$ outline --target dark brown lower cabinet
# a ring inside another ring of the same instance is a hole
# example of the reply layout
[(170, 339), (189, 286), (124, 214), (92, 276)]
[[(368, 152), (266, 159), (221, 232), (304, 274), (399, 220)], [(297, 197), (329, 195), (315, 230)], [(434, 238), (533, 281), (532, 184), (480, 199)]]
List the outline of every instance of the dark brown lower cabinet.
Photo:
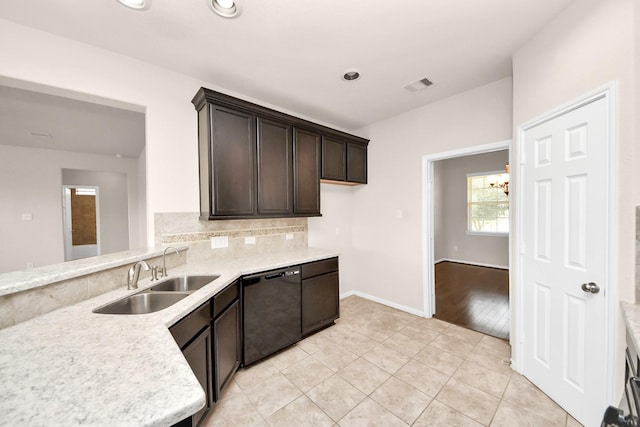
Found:
[(176, 342), (181, 349), (184, 356), (206, 394), (206, 404), (202, 409), (192, 416), (175, 425), (182, 426), (198, 426), (207, 414), (214, 403), (213, 384), (213, 378), (211, 321), (211, 312), (210, 303), (207, 302), (182, 319), (169, 329)]
[(241, 334), (240, 327), (241, 323), (240, 312), (240, 301), (237, 299), (215, 319), (213, 324), (214, 334), (215, 383), (216, 399), (220, 399), (222, 391), (230, 381), (240, 365), (241, 359)]
[[(243, 341), (242, 318), (240, 298), (242, 280), (239, 279), (220, 291), (211, 299), (170, 328), (171, 333), (205, 392), (207, 404), (197, 413), (173, 426), (194, 427), (199, 425), (206, 416), (234, 375), (242, 362), (242, 347)], [(307, 336), (334, 323), (339, 316), (339, 290), (338, 257), (303, 264), (300, 266), (302, 315), (301, 328), (302, 336)]]
[(338, 257), (301, 265), (302, 280), (301, 284), (302, 312), (302, 335), (304, 336), (330, 325), (339, 317), (339, 288)]
[(212, 376), (212, 363), (211, 350), (212, 346), (211, 335), (211, 329), (209, 326), (199, 334), (196, 339), (183, 349), (184, 356), (207, 395), (207, 402), (203, 408), (191, 417), (192, 421), (191, 426), (198, 426), (210, 409), (212, 404), (210, 397), (213, 393), (211, 382)]

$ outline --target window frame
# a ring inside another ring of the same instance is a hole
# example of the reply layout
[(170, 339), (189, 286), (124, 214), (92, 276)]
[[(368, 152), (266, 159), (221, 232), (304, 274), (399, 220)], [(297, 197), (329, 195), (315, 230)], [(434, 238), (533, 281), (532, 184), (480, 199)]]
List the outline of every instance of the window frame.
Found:
[[(473, 235), (491, 237), (509, 237), (510, 231), (510, 223), (508, 223), (509, 231), (504, 232), (496, 231), (483, 231), (471, 230), (472, 217), (471, 212), (471, 208), (475, 202), (471, 202), (471, 192), (472, 190), (469, 179), (476, 177), (482, 177), (494, 175), (502, 175), (506, 174), (504, 170), (496, 170), (498, 171), (493, 171), (470, 173), (466, 174), (466, 185), (467, 189), (466, 204), (466, 213), (467, 221), (465, 234), (469, 235)], [(510, 211), (510, 204), (507, 194), (507, 210)], [(503, 191), (500, 189), (495, 187), (495, 191)], [(488, 203), (487, 201), (482, 203)], [(503, 202), (497, 202), (502, 204)]]

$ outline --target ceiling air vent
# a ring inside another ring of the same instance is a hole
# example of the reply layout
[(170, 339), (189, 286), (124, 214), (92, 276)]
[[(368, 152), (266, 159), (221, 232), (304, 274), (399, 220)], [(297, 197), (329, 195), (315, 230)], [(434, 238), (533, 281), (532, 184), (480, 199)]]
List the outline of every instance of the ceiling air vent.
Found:
[(404, 90), (405, 89), (411, 92), (416, 92), (420, 90), (424, 89), (434, 84), (430, 80), (426, 78), (426, 77), (421, 79), (404, 86)]

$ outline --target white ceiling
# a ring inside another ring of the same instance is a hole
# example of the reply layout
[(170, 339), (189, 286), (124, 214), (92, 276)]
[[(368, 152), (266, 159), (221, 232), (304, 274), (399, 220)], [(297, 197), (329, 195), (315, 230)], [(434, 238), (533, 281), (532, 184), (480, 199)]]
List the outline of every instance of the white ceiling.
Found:
[(49, 94), (0, 85), (0, 144), (106, 155), (120, 155), (124, 157), (137, 158), (145, 144), (145, 118), (143, 113), (98, 104)]
[[(0, 18), (98, 46), (168, 68), (320, 121), (351, 130), (432, 102), (511, 75), (511, 54), (573, 0), (236, 0), (243, 10), (240, 17), (226, 21), (210, 11), (206, 0), (148, 0), (151, 5), (145, 12), (127, 9), (115, 0), (1, 0)], [(402, 87), (424, 77), (430, 78), (434, 85), (415, 94)], [(350, 68), (359, 69), (362, 79), (347, 83), (339, 77)]]

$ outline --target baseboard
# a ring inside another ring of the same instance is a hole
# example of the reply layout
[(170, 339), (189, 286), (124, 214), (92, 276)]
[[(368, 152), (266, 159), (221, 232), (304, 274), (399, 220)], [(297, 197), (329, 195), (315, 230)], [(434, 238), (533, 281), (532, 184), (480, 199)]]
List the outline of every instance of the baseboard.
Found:
[(505, 266), (485, 263), (473, 262), (463, 260), (459, 260), (446, 258), (443, 258), (438, 260), (433, 264), (437, 264), (441, 262), (450, 262), (470, 265), (484, 267), (500, 269), (508, 270), (510, 268), (507, 266)]
[(340, 294), (339, 298), (342, 299), (344, 299), (350, 296), (355, 295), (356, 295), (356, 291), (351, 290), (344, 293)]
[(420, 317), (425, 317), (424, 312), (410, 307), (406, 306), (384, 299), (377, 297), (361, 292), (352, 290), (341, 294), (339, 299), (343, 299), (349, 296), (355, 295), (356, 296), (397, 309)]

